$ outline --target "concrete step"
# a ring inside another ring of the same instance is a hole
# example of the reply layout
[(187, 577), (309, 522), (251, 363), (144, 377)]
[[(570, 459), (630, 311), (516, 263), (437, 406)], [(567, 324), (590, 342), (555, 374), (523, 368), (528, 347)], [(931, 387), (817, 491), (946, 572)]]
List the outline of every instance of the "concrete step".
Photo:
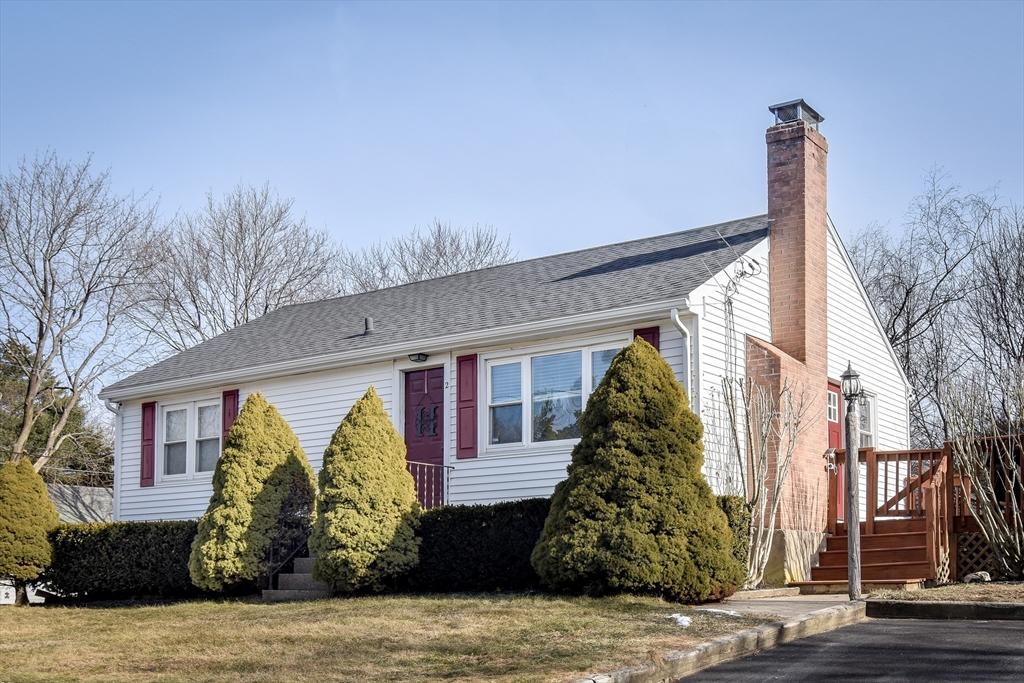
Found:
[(299, 590), (329, 591), (329, 586), (321, 582), (315, 580), (310, 573), (278, 574), (278, 589)]
[[(926, 531), (911, 531), (910, 532), (880, 533), (861, 536), (861, 544), (862, 550), (872, 549), (895, 548), (926, 545), (927, 541)], [(844, 535), (827, 536), (827, 550), (831, 551), (836, 550), (846, 551), (848, 544), (848, 536)]]
[[(920, 545), (895, 548), (861, 548), (861, 564), (881, 564), (893, 562), (927, 562), (926, 545)], [(845, 548), (841, 550), (828, 550), (819, 554), (819, 566), (848, 566), (848, 553)]]
[(319, 590), (276, 589), (278, 590), (263, 590), (261, 596), (263, 601), (270, 602), (295, 601), (317, 600), (329, 598), (331, 594), (327, 591)]
[[(788, 585), (798, 588), (801, 595), (818, 594), (846, 594), (848, 590), (848, 584), (846, 580), (838, 581), (813, 581), (795, 582)], [(862, 592), (867, 593), (884, 589), (913, 591), (922, 589), (924, 579), (908, 580), (898, 579), (900, 580), (879, 580), (869, 581), (861, 580)]]
[[(924, 561), (918, 562), (887, 562), (876, 564), (862, 564), (861, 575), (863, 581), (882, 580), (915, 580), (928, 578), (930, 574), (929, 563)], [(844, 581), (848, 578), (847, 571), (848, 567), (844, 566), (813, 567), (811, 571), (811, 579), (817, 581)]]
[(312, 573), (315, 559), (314, 557), (298, 557), (293, 560), (294, 567), (293, 571), (296, 573)]

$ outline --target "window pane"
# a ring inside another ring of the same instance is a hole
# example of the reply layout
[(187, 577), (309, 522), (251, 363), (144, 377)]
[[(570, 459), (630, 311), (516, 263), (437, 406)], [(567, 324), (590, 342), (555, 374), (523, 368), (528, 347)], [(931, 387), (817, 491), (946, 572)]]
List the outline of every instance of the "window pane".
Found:
[(522, 442), (522, 403), (499, 406), (490, 408), (491, 415), (490, 426), (490, 444), (518, 443)]
[(521, 372), (519, 363), (511, 363), (491, 366), (491, 403), (506, 403), (516, 401), (521, 401)]
[(862, 397), (860, 400), (860, 430), (869, 432), (871, 431), (873, 402), (870, 397)]
[(592, 388), (596, 389), (606, 373), (614, 357), (619, 351), (619, 349), (609, 349), (592, 352)]
[(202, 439), (215, 437), (219, 436), (221, 428), (220, 419), (220, 409), (218, 405), (210, 405), (208, 406), (200, 406), (198, 409), (198, 438)]
[(184, 474), (186, 471), (186, 443), (183, 442), (179, 443), (165, 445), (164, 449), (164, 475), (171, 475)]
[(186, 438), (187, 410), (184, 409), (165, 411), (165, 442), (184, 441)]
[(579, 437), (578, 419), (582, 410), (582, 351), (569, 352), (531, 358), (532, 382), (532, 441), (546, 441)]
[(219, 438), (215, 438), (196, 441), (196, 472), (208, 472), (214, 470), (220, 454), (220, 442)]

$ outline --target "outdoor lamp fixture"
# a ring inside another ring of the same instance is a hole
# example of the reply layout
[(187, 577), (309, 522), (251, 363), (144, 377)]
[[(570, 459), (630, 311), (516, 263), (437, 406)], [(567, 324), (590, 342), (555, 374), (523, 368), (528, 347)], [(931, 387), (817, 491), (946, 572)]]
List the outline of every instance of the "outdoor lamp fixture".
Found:
[(848, 367), (845, 372), (841, 375), (841, 388), (845, 398), (849, 401), (860, 396), (862, 391), (862, 387), (858, 373), (852, 368), (852, 363), (848, 363)]
[(420, 363), (424, 362), (429, 358), (428, 354), (424, 353), (415, 353), (413, 354), (409, 354), (408, 357), (411, 362)]

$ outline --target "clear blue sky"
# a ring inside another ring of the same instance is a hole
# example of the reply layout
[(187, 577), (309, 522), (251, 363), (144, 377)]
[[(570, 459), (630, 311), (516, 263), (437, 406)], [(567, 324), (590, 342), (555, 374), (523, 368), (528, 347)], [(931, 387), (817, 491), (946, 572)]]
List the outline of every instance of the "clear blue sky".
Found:
[(765, 133), (771, 103), (803, 96), (827, 118), (822, 129), (830, 141), (830, 212), (845, 234), (873, 221), (897, 226), (928, 169), (939, 164), (967, 190), (991, 189), (1016, 202), (1024, 201), (1024, 2), (922, 3), (515, 4), (205, 3), (24, 3), (0, 0), (0, 167), (7, 171), (19, 157), (50, 148), (71, 159), (93, 153), (97, 166), (110, 168), (117, 188), (158, 194), (164, 215), (199, 206), (207, 189), (220, 193), (239, 182), (272, 184), (317, 225), (353, 247), (441, 218), (464, 224), (485, 223), (511, 234), (519, 255), (530, 256), (664, 232), (765, 211)]

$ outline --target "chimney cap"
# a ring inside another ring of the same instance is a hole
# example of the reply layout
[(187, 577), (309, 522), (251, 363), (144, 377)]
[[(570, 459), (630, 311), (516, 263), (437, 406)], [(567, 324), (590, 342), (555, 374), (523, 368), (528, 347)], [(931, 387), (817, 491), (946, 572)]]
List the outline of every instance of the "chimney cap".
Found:
[(824, 121), (824, 117), (822, 116), (802, 99), (798, 99), (769, 106), (769, 110), (775, 117), (775, 124), (794, 122), (792, 121), (802, 120), (814, 127), (815, 130), (820, 123)]

